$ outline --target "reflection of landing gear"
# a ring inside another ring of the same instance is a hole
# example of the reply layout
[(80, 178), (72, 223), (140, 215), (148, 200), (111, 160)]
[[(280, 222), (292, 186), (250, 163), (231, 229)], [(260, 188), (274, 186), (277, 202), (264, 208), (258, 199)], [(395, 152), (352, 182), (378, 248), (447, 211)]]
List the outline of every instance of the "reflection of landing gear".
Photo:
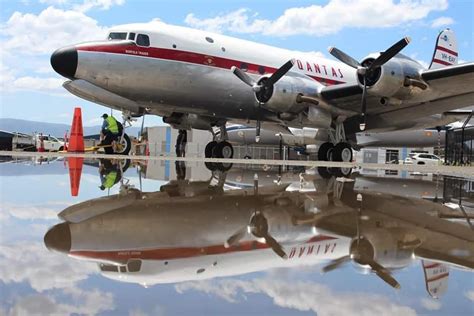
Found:
[(224, 158), (229, 159), (233, 157), (233, 146), (227, 141), (228, 137), (225, 125), (220, 127), (219, 141), (215, 140), (217, 139), (216, 134), (214, 134), (213, 140), (206, 145), (205, 150), (205, 158)]
[(326, 142), (322, 144), (319, 148), (318, 153), (318, 160), (323, 161), (351, 162), (353, 158), (353, 154), (351, 145), (346, 142), (344, 127), (343, 123), (336, 122), (336, 126), (335, 130), (330, 130), (329, 134), (331, 142)]
[(209, 162), (205, 162), (205, 165), (208, 170), (213, 171), (223, 171), (223, 172), (227, 171), (231, 169), (233, 164), (231, 163), (219, 163)]
[(324, 167), (318, 167), (317, 170), (320, 176), (324, 179), (329, 179), (334, 176), (335, 177), (342, 177), (349, 178), (352, 172), (352, 168), (342, 168), (334, 167), (330, 168)]

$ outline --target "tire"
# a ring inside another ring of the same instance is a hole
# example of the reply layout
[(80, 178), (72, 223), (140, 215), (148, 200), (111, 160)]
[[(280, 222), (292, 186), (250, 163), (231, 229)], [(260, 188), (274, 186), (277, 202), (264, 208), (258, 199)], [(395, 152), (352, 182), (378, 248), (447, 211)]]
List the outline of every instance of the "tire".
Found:
[(334, 176), (338, 177), (342, 177), (347, 178), (351, 175), (352, 171), (352, 168), (339, 168), (333, 167), (335, 168), (331, 168), (331, 172)]
[(218, 168), (217, 163), (209, 162), (205, 162), (205, 165), (208, 170), (212, 172), (212, 171), (216, 171)]
[(219, 142), (214, 148), (212, 157), (217, 158), (222, 158), (231, 159), (233, 156), (233, 149), (232, 145), (228, 142), (226, 141), (222, 141), (224, 142)]
[(332, 143), (326, 142), (319, 147), (318, 152), (318, 160), (321, 161), (329, 161), (330, 154), (334, 147)]
[(216, 166), (217, 168), (216, 169), (223, 172), (229, 171), (232, 168), (233, 164), (231, 163), (217, 163)]
[(333, 151), (332, 154), (333, 161), (342, 162), (351, 162), (353, 158), (353, 154), (351, 146), (347, 143), (343, 142), (340, 142), (335, 146)]
[(211, 158), (212, 156), (214, 147), (218, 144), (217, 143), (216, 141), (212, 141), (208, 143), (205, 148), (205, 158)]
[(318, 167), (317, 170), (320, 176), (324, 179), (330, 179), (332, 177), (332, 173), (328, 170), (330, 169), (326, 167)]
[[(124, 133), (122, 143), (121, 142), (122, 147), (122, 150), (118, 151), (115, 151), (115, 148), (112, 148), (113, 153), (120, 155), (128, 155), (131, 149), (132, 143), (131, 145), (131, 141), (128, 135)], [(121, 137), (120, 138), (119, 136), (117, 141), (119, 141)]]

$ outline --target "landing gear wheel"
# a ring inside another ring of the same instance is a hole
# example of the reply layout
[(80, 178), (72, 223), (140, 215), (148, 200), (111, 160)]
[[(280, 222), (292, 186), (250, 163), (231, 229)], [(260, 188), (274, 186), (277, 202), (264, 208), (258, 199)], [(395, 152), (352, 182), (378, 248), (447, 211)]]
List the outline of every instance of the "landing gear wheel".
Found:
[(115, 142), (115, 144), (113, 147), (113, 151), (115, 154), (122, 155), (128, 155), (130, 151), (132, 146), (131, 141), (128, 135), (124, 133), (123, 137), (119, 137)]
[(217, 142), (216, 141), (212, 141), (208, 143), (205, 148), (205, 158), (211, 158), (212, 156), (213, 150), (217, 144)]
[(222, 141), (224, 142), (219, 142), (214, 148), (212, 153), (212, 157), (215, 158), (224, 158), (229, 159), (233, 157), (233, 149), (232, 145), (228, 142), (226, 141)]
[(216, 171), (218, 168), (217, 163), (209, 162), (206, 161), (205, 164), (206, 168), (210, 171), (213, 172), (211, 171)]
[(351, 162), (353, 157), (353, 154), (351, 146), (349, 144), (344, 142), (340, 142), (335, 146), (333, 151), (332, 154), (333, 161), (344, 162)]
[(334, 146), (332, 143), (326, 142), (320, 145), (318, 152), (318, 160), (321, 161), (330, 161), (332, 151), (334, 147)]
[(352, 172), (352, 168), (339, 168), (333, 167), (335, 168), (331, 168), (331, 172), (334, 176), (338, 177), (342, 177), (346, 178), (350, 177), (350, 176)]
[(330, 172), (329, 168), (325, 167), (318, 167), (317, 170), (320, 176), (324, 179), (330, 179), (332, 177), (332, 173)]

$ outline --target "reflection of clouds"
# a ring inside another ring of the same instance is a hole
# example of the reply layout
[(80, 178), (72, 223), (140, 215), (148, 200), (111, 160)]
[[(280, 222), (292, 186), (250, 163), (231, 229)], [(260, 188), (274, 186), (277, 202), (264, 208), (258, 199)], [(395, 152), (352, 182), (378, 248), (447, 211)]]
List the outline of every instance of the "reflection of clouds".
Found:
[(71, 296), (75, 304), (61, 303), (56, 301), (54, 297), (50, 295), (38, 294), (31, 295), (17, 299), (14, 305), (8, 314), (13, 315), (69, 315), (73, 314), (86, 315), (95, 315), (105, 311), (114, 309), (114, 305), (113, 298), (111, 293), (103, 293), (97, 290), (85, 291), (78, 289), (74, 289), (75, 293)]
[(274, 303), (279, 306), (287, 308), (292, 308), (301, 311), (312, 311), (321, 316), (330, 315), (347, 315), (355, 313), (359, 315), (402, 315), (407, 316), (416, 314), (415, 310), (409, 307), (400, 305), (393, 303), (387, 298), (377, 294), (345, 292), (347, 293), (337, 293), (333, 291), (328, 287), (324, 285), (311, 282), (289, 282), (285, 280), (267, 279), (257, 279), (249, 281), (245, 280), (223, 280), (196, 282), (188, 282), (175, 285), (175, 288), (179, 294), (190, 290), (194, 290), (218, 296), (230, 302), (237, 302), (239, 294), (251, 293), (254, 294), (264, 294), (272, 298)]
[(441, 302), (433, 299), (427, 298), (422, 298), (421, 300), (421, 304), (425, 309), (433, 311), (435, 310), (439, 310), (442, 306)]
[(34, 219), (46, 220), (57, 219), (57, 215), (59, 211), (71, 205), (71, 203), (58, 201), (49, 203), (49, 202), (39, 206), (35, 205), (24, 204), (24, 205), (9, 203), (3, 203), (0, 210), (1, 217), (0, 219), (4, 220), (8, 218), (8, 217), (12, 217), (23, 220), (36, 220)]
[(474, 290), (470, 290), (472, 291), (468, 291), (464, 293), (465, 297), (470, 300), (473, 301), (474, 301)]
[(73, 260), (65, 255), (48, 251), (42, 243), (23, 242), (12, 245), (0, 245), (0, 280), (6, 283), (27, 281), (33, 289), (40, 292), (56, 288), (64, 288), (72, 286), (77, 282), (86, 279), (91, 273), (96, 273), (98, 267), (93, 263)]
[(48, 251), (41, 242), (20, 242), (13, 245), (0, 245), (0, 281), (6, 284), (26, 282), (35, 290), (39, 292), (28, 296), (14, 298), (10, 312), (0, 311), (2, 315), (27, 315), (76, 314), (95, 314), (115, 308), (112, 293), (102, 292), (96, 289), (88, 290), (80, 289), (77, 285), (80, 281), (85, 280), (92, 274), (97, 272), (97, 268), (95, 263), (73, 260), (65, 255)]

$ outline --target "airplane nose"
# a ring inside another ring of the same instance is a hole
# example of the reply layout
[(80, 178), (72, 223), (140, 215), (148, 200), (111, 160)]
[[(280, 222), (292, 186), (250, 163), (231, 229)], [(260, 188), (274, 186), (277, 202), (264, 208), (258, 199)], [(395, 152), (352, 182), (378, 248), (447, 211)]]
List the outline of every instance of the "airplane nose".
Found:
[(78, 56), (77, 49), (73, 46), (67, 46), (69, 47), (64, 47), (57, 50), (51, 55), (51, 64), (54, 70), (59, 74), (65, 77), (70, 79), (74, 79), (77, 67), (78, 61)]
[(69, 253), (71, 246), (71, 233), (70, 228), (68, 223), (62, 223), (52, 227), (46, 234), (44, 238), (44, 242), (47, 248), (51, 250), (57, 251), (63, 253)]

